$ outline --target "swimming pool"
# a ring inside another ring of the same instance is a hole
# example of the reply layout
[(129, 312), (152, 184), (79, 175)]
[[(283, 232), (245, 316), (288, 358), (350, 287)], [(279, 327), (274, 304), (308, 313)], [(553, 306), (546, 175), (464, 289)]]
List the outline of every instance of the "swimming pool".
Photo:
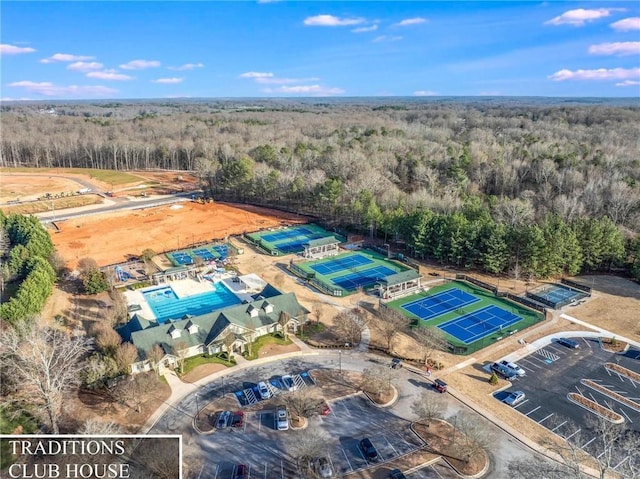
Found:
[(216, 290), (182, 298), (178, 298), (172, 288), (168, 286), (143, 292), (142, 294), (156, 316), (158, 322), (163, 323), (170, 319), (180, 320), (186, 315), (196, 316), (204, 314), (230, 306), (240, 304), (241, 300), (227, 288), (221, 281), (212, 285)]

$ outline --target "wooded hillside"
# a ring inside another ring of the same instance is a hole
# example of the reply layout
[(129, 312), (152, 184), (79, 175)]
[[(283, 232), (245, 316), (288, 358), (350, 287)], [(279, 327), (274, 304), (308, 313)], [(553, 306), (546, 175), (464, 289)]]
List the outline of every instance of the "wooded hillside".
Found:
[[(415, 102), (378, 99), (374, 101), (317, 103), (288, 101), (144, 103), (47, 105), (20, 105), (3, 107), (1, 166), (52, 166), (127, 169), (158, 168), (196, 170), (216, 198), (256, 203), (319, 215), (329, 221), (412, 243), (434, 229), (420, 232), (391, 218), (407, 218), (417, 210), (428, 211), (430, 217), (470, 223), (457, 229), (504, 230), (507, 236), (516, 234), (509, 229), (524, 226), (556, 231), (559, 236), (566, 225), (577, 243), (594, 242), (593, 230), (628, 247), (603, 260), (585, 261), (594, 255), (584, 251), (563, 260), (562, 272), (578, 269), (597, 269), (634, 259), (635, 245), (630, 242), (640, 230), (640, 107), (599, 104), (566, 104), (547, 102)], [(468, 251), (446, 251), (431, 242), (421, 251), (416, 243), (416, 253), (460, 264), (487, 267), (477, 259), (485, 246), (465, 246)], [(523, 250), (511, 241), (511, 254), (494, 269), (501, 271), (514, 267), (514, 249)], [(543, 272), (534, 268), (539, 275), (560, 274), (555, 267)], [(452, 233), (441, 229), (439, 235)]]

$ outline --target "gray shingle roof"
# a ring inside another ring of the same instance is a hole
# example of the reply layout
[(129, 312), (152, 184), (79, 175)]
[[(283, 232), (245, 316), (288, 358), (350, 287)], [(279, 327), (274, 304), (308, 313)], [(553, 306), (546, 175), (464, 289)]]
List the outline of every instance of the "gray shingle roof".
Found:
[(330, 237), (326, 237), (317, 239), (309, 240), (305, 245), (309, 247), (310, 248), (317, 247), (325, 245), (338, 244), (341, 242), (333, 236), (328, 236)]
[(420, 274), (416, 271), (412, 269), (390, 275), (380, 281), (380, 283), (390, 286), (400, 284), (420, 278)]
[[(139, 357), (145, 357), (144, 352), (149, 351), (154, 344), (159, 344), (166, 351), (174, 351), (176, 345), (180, 344), (187, 347), (203, 344), (207, 345), (219, 339), (226, 328), (232, 324), (249, 331), (264, 326), (276, 324), (281, 312), (284, 311), (292, 317), (300, 318), (310, 312), (298, 303), (295, 293), (285, 293), (278, 296), (272, 296), (268, 300), (260, 299), (247, 304), (236, 305), (214, 312), (181, 320), (169, 322), (157, 325), (146, 320), (142, 320), (136, 316), (124, 326), (118, 330), (124, 340), (133, 342), (139, 352)], [(250, 306), (258, 311), (258, 315), (252, 318), (248, 312)], [(197, 331), (191, 334), (187, 329), (191, 325), (197, 325)], [(267, 304), (273, 305), (272, 313), (267, 313), (264, 308)], [(170, 333), (174, 330), (181, 332), (179, 337), (173, 338)]]

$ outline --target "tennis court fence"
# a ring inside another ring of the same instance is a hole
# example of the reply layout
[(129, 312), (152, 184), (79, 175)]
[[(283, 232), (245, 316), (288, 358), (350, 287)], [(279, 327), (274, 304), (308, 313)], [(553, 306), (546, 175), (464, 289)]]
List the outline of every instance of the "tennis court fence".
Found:
[(482, 288), (488, 291), (497, 296), (498, 291), (497, 287), (491, 284), (482, 281), (472, 277), (465, 274), (456, 274), (456, 279), (463, 280), (473, 284)]
[(588, 286), (583, 285), (574, 281), (565, 278), (561, 278), (561, 283), (572, 288), (587, 293), (590, 297), (591, 295), (592, 288)]

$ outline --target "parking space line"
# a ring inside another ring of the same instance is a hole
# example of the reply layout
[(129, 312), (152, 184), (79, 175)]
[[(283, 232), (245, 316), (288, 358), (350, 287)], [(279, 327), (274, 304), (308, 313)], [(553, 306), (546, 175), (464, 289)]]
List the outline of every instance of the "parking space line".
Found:
[(575, 387), (578, 392), (581, 396), (584, 396), (583, 392), (580, 389), (576, 384)]
[(524, 358), (519, 361), (521, 367), (523, 363), (527, 364), (529, 368), (543, 369), (541, 368), (543, 367), (535, 363), (527, 358)]
[(281, 461), (281, 475), (282, 479), (284, 479), (284, 467), (282, 459)]
[[(220, 465), (218, 464), (216, 464), (215, 475), (214, 474), (214, 479), (217, 479), (219, 471)], [(203, 467), (204, 469), (204, 464)], [(201, 471), (202, 473), (202, 470)]]
[(371, 441), (374, 446), (374, 447), (378, 453), (378, 454), (384, 461), (388, 460), (384, 458), (380, 450), (373, 442), (374, 441)]
[(348, 464), (350, 470), (352, 471), (354, 470), (348, 458), (344, 449), (345, 448), (341, 448), (341, 449), (346, 460)]
[(581, 430), (581, 428), (577, 429), (574, 433), (569, 436), (564, 439), (567, 440), (579, 433)]
[(626, 413), (625, 413), (623, 408), (620, 408), (620, 411), (626, 418), (630, 423), (634, 423), (633, 422)]
[(526, 416), (530, 416), (528, 415), (536, 411), (542, 407), (540, 406), (539, 406), (534, 409), (525, 414)]
[(543, 424), (541, 423), (543, 422), (547, 419), (553, 416), (554, 414), (555, 413), (550, 413), (549, 415), (542, 419), (543, 420), (538, 421), (539, 424)]
[(589, 392), (589, 395), (594, 402), (598, 404), (599, 404), (598, 402), (592, 394), (593, 393)]
[(530, 399), (525, 399), (524, 401), (519, 404), (518, 403), (515, 407), (514, 405), (514, 409), (516, 409), (521, 406), (528, 402), (529, 400)]
[(611, 469), (615, 470), (620, 466), (626, 462), (630, 457), (631, 456), (627, 456), (615, 466)]
[(383, 436), (386, 442), (387, 442), (394, 452), (394, 453), (396, 456), (399, 455), (397, 451), (390, 441), (388, 439), (386, 436)]
[(608, 368), (605, 368), (605, 371), (610, 375), (608, 376), (612, 376), (612, 375)]
[(591, 443), (596, 440), (596, 437), (594, 437), (591, 439), (586, 443), (582, 446), (581, 445), (581, 449), (583, 449)]
[(592, 349), (591, 345), (584, 337), (582, 338), (585, 343), (589, 349)]
[(267, 479), (267, 465), (265, 462), (264, 467), (264, 479)]
[[(360, 447), (358, 445), (357, 449), (359, 453), (365, 462), (365, 464), (369, 464), (369, 463), (363, 453)], [(376, 449), (377, 451), (377, 448)]]
[(569, 421), (567, 420), (566, 420), (551, 430), (553, 432), (554, 432), (563, 425), (567, 423)]
[(630, 379), (631, 384), (635, 387), (633, 388), (637, 388), (636, 384), (634, 380)]
[(570, 439), (581, 431), (583, 430), (579, 428), (578, 429), (578, 430), (569, 436), (565, 437), (564, 440), (566, 441)]

